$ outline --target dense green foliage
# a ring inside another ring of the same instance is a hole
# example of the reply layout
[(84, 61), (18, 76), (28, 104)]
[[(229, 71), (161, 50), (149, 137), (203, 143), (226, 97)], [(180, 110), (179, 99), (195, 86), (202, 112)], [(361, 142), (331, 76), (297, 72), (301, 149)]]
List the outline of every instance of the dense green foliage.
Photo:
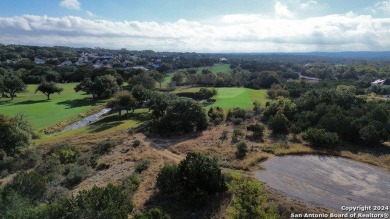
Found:
[(153, 122), (153, 129), (157, 132), (163, 135), (169, 135), (174, 134), (187, 133), (195, 131), (201, 131), (206, 129), (208, 124), (206, 115), (205, 111), (199, 103), (194, 101), (190, 99), (178, 98), (180, 99), (173, 100), (167, 108), (165, 113), (161, 118), (157, 119)]
[(312, 146), (316, 147), (320, 147), (333, 148), (339, 145), (340, 143), (340, 139), (336, 133), (334, 133), (328, 132), (323, 129), (310, 128), (302, 134), (302, 136), (303, 140), (308, 141)]
[(246, 156), (248, 152), (248, 148), (247, 144), (243, 141), (239, 143), (238, 143), (236, 147), (237, 147), (236, 152), (235, 154), (237, 159), (242, 159), (246, 157), (244, 156)]
[(80, 91), (84, 91), (88, 94), (92, 94), (93, 99), (102, 99), (109, 98), (113, 96), (118, 92), (120, 88), (115, 77), (111, 75), (105, 75), (101, 76), (97, 76), (93, 81), (89, 78), (84, 79), (81, 83), (74, 88), (76, 92)]
[(192, 201), (194, 204), (201, 205), (205, 204), (205, 201), (208, 200), (209, 196), (226, 190), (225, 180), (217, 160), (198, 153), (192, 153), (187, 154), (186, 158), (180, 162), (179, 166), (173, 165), (169, 165), (162, 168), (159, 173), (157, 179), (157, 187), (163, 193), (179, 195), (181, 198), (185, 198)]
[(234, 195), (233, 201), (231, 205), (228, 209), (228, 218), (237, 219), (243, 219), (262, 218), (275, 219), (279, 218), (278, 214), (273, 206), (269, 206), (267, 202), (267, 198), (260, 184), (257, 180), (252, 180), (243, 178), (239, 176), (231, 175), (228, 179), (228, 185), (229, 191), (233, 193)]
[(215, 124), (219, 124), (223, 122), (224, 120), (224, 112), (222, 108), (218, 107), (212, 107), (208, 110), (207, 114), (210, 120), (210, 122), (213, 122)]
[(31, 127), (30, 123), (25, 120), (24, 116), (20, 115), (13, 117), (6, 116), (0, 114), (0, 151), (4, 151), (8, 154), (12, 154), (16, 152), (20, 148), (28, 146), (30, 142), (33, 133)]

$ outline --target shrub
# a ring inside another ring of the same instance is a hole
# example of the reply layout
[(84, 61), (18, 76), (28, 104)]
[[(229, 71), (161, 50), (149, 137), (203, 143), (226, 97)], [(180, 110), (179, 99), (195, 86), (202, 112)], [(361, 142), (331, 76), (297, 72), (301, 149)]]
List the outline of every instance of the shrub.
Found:
[(211, 107), (208, 112), (208, 117), (211, 119), (209, 120), (215, 124), (219, 124), (223, 122), (224, 120), (224, 112), (222, 108), (218, 107)]
[(160, 169), (159, 173), (158, 173), (156, 185), (159, 190), (163, 193), (174, 193), (179, 192), (180, 189), (179, 184), (180, 180), (178, 178), (178, 166), (175, 164), (166, 164), (168, 165), (164, 165), (164, 167)]
[(9, 155), (16, 153), (19, 148), (28, 146), (30, 143), (32, 133), (31, 126), (24, 118), (24, 117), (20, 115), (13, 117), (6, 116), (0, 114), (0, 150), (3, 150)]
[(111, 218), (124, 219), (128, 218), (128, 214), (132, 211), (133, 205), (130, 199), (123, 193), (121, 188), (117, 186), (113, 186), (112, 184), (108, 184), (105, 188), (99, 188), (95, 186), (90, 191), (81, 191), (77, 197), (73, 197), (59, 201), (48, 206), (48, 207), (43, 213), (40, 218), (64, 218), (64, 214), (68, 218)]
[(137, 161), (135, 168), (135, 172), (140, 173), (141, 173), (146, 170), (148, 169), (150, 162), (149, 160), (142, 160), (138, 162)]
[(74, 163), (75, 162), (78, 155), (79, 155), (79, 151), (73, 146), (71, 146), (67, 144), (58, 144), (53, 146), (50, 153), (58, 155), (60, 160), (62, 164)]
[(10, 184), (9, 186), (14, 190), (20, 194), (32, 200), (39, 200), (43, 198), (43, 196), (47, 189), (46, 181), (44, 177), (35, 171), (29, 172), (31, 173), (23, 172), (17, 174)]
[(95, 153), (97, 153), (101, 155), (107, 154), (107, 153), (111, 152), (112, 148), (114, 148), (115, 147), (117, 143), (114, 141), (110, 139), (106, 139), (98, 143), (95, 149)]
[(252, 124), (248, 126), (247, 125), (247, 130), (252, 132), (252, 137), (256, 139), (262, 139), (262, 138), (264, 134), (265, 127), (263, 125), (259, 124)]
[(136, 139), (132, 142), (132, 146), (134, 147), (138, 147), (141, 143), (142, 142), (138, 139)]
[(231, 110), (228, 110), (227, 117), (226, 115), (226, 120), (229, 121), (233, 119), (234, 118), (242, 118), (240, 119), (245, 120), (246, 118), (246, 111), (243, 109), (236, 107)]
[(178, 176), (181, 182), (180, 183), (183, 189), (183, 194), (190, 195), (195, 195), (196, 199), (192, 201), (202, 204), (202, 198), (207, 199), (209, 194), (210, 195), (226, 190), (225, 179), (222, 174), (221, 169), (216, 159), (208, 157), (202, 154), (198, 153), (194, 153), (190, 152), (192, 153), (187, 154), (186, 158), (180, 162), (178, 169)]
[(233, 131), (232, 142), (237, 142), (244, 136), (244, 132), (243, 131), (238, 129), (234, 129)]
[(242, 124), (244, 120), (241, 118), (235, 118), (231, 119), (231, 120), (234, 125), (241, 125)]
[(145, 212), (137, 214), (134, 217), (134, 219), (170, 219), (170, 217), (169, 215), (165, 213), (161, 210), (157, 208), (154, 208), (150, 209)]
[(205, 204), (210, 195), (227, 190), (226, 189), (225, 179), (222, 174), (221, 169), (216, 159), (210, 158), (199, 153), (191, 153), (187, 154), (185, 159), (181, 161), (179, 165), (165, 165), (160, 171), (157, 178), (157, 187), (161, 192), (175, 195), (179, 195), (188, 199), (195, 205), (200, 205)]
[(323, 129), (311, 128), (310, 128), (302, 134), (302, 139), (306, 141), (308, 141), (311, 146), (320, 147), (324, 147), (333, 148), (337, 146), (341, 143), (339, 136), (335, 133), (328, 132)]
[(248, 147), (246, 143), (245, 142), (241, 142), (237, 144), (236, 157), (238, 159), (243, 159), (245, 157), (248, 152)]
[(261, 184), (256, 180), (252, 180), (244, 178), (240, 176), (231, 176), (228, 183), (229, 191), (234, 194), (232, 203), (227, 210), (229, 218), (236, 219), (243, 219), (262, 218), (275, 219), (280, 218), (273, 206), (267, 206), (267, 199), (266, 195), (263, 191)]
[(96, 168), (97, 171), (105, 170), (110, 168), (110, 165), (109, 164), (101, 163), (97, 165)]
[(272, 130), (274, 134), (288, 134), (289, 122), (286, 116), (280, 111), (274, 116), (272, 117), (271, 118), (268, 124), (270, 129)]
[(141, 182), (140, 178), (135, 175), (131, 175), (127, 177), (126, 176), (123, 180), (122, 178), (122, 185), (124, 193), (125, 194), (129, 197), (130, 196), (137, 190)]
[(65, 179), (63, 182), (63, 184), (66, 188), (71, 189), (80, 183), (89, 175), (90, 171), (90, 169), (85, 165), (81, 166), (71, 165), (65, 168)]

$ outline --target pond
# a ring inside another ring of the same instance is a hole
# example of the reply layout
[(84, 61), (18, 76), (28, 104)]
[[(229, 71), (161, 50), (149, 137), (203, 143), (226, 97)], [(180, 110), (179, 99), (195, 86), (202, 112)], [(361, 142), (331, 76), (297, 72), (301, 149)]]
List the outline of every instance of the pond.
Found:
[(367, 164), (358, 162), (348, 159), (337, 157), (309, 155), (304, 156), (289, 156), (272, 158), (262, 163), (266, 170), (261, 170), (254, 172), (256, 178), (265, 183), (272, 188), (294, 199), (303, 201), (313, 205), (330, 209), (340, 210), (341, 206), (356, 206), (363, 205), (374, 206), (383, 205), (390, 206), (390, 172), (384, 169)]

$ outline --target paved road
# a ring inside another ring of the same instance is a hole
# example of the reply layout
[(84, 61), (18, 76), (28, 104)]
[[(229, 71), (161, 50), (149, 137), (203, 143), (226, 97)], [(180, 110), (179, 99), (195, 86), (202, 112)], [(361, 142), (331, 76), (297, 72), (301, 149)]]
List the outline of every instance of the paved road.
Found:
[(256, 178), (266, 183), (271, 187), (292, 198), (306, 202), (316, 206), (324, 207), (330, 209), (340, 210), (341, 206), (352, 206), (367, 205), (371, 206), (384, 205), (390, 206), (390, 172), (381, 168), (343, 158), (322, 156), (307, 155), (305, 156), (297, 156), (275, 157), (261, 164), (265, 166), (266, 170), (255, 172)]

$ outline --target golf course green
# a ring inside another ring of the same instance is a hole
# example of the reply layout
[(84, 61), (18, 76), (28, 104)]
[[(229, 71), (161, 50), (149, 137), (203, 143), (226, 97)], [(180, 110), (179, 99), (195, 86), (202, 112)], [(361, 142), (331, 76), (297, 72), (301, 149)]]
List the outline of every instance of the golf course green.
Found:
[(39, 130), (50, 127), (54, 125), (91, 109), (98, 104), (100, 104), (92, 100), (90, 95), (87, 95), (82, 92), (76, 93), (73, 88), (78, 84), (76, 83), (70, 83), (66, 84), (57, 84), (65, 90), (60, 94), (54, 94), (50, 96), (51, 100), (47, 100), (47, 97), (43, 94), (39, 92), (35, 94), (35, 91), (38, 85), (28, 85), (27, 91), (23, 93), (19, 93), (17, 97), (13, 100), (6, 98), (0, 98), (0, 113), (2, 114), (9, 115), (24, 114), (31, 123), (34, 129), (38, 129)]
[[(239, 107), (245, 109), (251, 109), (253, 106), (253, 102), (259, 101), (264, 108), (266, 102), (268, 101), (267, 94), (266, 90), (256, 90), (247, 88), (237, 87), (230, 87), (228, 88), (216, 88), (218, 92), (216, 96), (213, 97), (213, 99), (216, 99), (216, 102), (212, 104), (207, 106), (206, 108), (215, 107), (219, 106), (225, 110), (230, 109), (235, 107)], [(180, 89), (175, 93), (186, 92), (197, 92), (201, 88), (189, 88), (185, 89)]]

